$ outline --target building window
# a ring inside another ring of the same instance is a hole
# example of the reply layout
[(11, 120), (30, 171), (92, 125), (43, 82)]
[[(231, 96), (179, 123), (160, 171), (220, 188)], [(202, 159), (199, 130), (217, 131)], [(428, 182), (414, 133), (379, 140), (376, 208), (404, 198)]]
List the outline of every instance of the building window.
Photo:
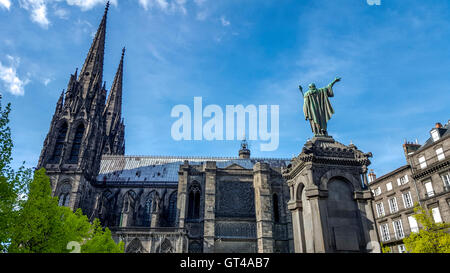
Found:
[(403, 176), (397, 179), (398, 185), (400, 186), (405, 184), (408, 183), (409, 179), (408, 181), (408, 176), (406, 175), (404, 176)]
[(68, 193), (61, 193), (59, 196), (59, 206), (66, 206), (66, 208), (69, 204), (70, 198), (70, 194)]
[(381, 217), (385, 215), (385, 213), (383, 203), (377, 203), (376, 205), (377, 213), (378, 217)]
[(189, 193), (189, 197), (188, 214), (188, 218), (193, 219), (198, 219), (200, 216), (200, 188), (198, 184), (193, 184), (190, 188)]
[(374, 195), (377, 196), (381, 194), (381, 188), (379, 187), (374, 190)]
[(398, 244), (398, 249), (399, 253), (406, 253), (407, 252), (406, 249), (405, 245), (403, 244), (399, 245)]
[(393, 190), (392, 189), (392, 183), (390, 182), (386, 184), (386, 187), (387, 191)]
[(402, 194), (404, 205), (405, 208), (409, 208), (413, 206), (413, 204), (410, 192), (409, 192)]
[(433, 218), (436, 224), (437, 223), (441, 223), (442, 221), (441, 215), (438, 207), (436, 207), (432, 209), (432, 212)]
[(394, 220), (393, 224), (395, 236), (396, 239), (400, 239), (404, 238), (404, 234), (401, 220), (400, 219), (395, 221)]
[(172, 193), (169, 198), (168, 217), (168, 226), (170, 227), (174, 227), (176, 223), (177, 205), (177, 193), (176, 191)]
[(398, 207), (396, 199), (396, 197), (389, 199), (389, 205), (391, 214), (392, 213), (394, 213), (398, 211)]
[(60, 189), (59, 200), (59, 206), (69, 206), (70, 196), (71, 188), (71, 184), (69, 183), (63, 183)]
[(388, 224), (382, 224), (380, 227), (381, 234), (382, 238), (382, 241), (389, 241), (390, 239), (389, 229)]
[(424, 185), (426, 190), (425, 196), (426, 194), (426, 197), (430, 197), (434, 196), (434, 192), (433, 187), (431, 181), (428, 182), (427, 181)]
[(437, 157), (439, 161), (445, 159), (445, 155), (444, 154), (442, 146), (441, 148), (436, 149), (436, 151)]
[(143, 225), (147, 227), (151, 227), (151, 219), (152, 213), (155, 208), (154, 207), (154, 200), (156, 200), (157, 194), (155, 191), (153, 191), (149, 193), (145, 202), (144, 213)]
[(431, 131), (431, 135), (434, 142), (435, 142), (440, 139), (440, 137), (439, 133), (437, 129), (435, 129)]
[(442, 173), (441, 177), (443, 181), (444, 185), (444, 189), (445, 191), (449, 191), (450, 189), (450, 173), (448, 172), (443, 174)]
[(59, 163), (62, 153), (63, 148), (65, 141), (68, 129), (68, 126), (66, 122), (64, 122), (59, 130), (55, 145), (55, 146), (52, 157), (50, 161), (52, 163)]
[(277, 194), (273, 194), (273, 203), (274, 221), (275, 223), (279, 223), (280, 218), (279, 215), (279, 205), (278, 198)]
[(419, 230), (418, 225), (416, 219), (412, 216), (408, 216), (408, 220), (410, 227), (411, 232), (418, 232)]
[(81, 124), (77, 127), (74, 139), (70, 156), (69, 161), (69, 163), (75, 164), (78, 162), (78, 158), (80, 150), (84, 132), (84, 126), (85, 125)]
[(421, 168), (423, 169), (427, 167), (427, 164), (424, 156), (421, 156), (419, 159), (419, 163)]

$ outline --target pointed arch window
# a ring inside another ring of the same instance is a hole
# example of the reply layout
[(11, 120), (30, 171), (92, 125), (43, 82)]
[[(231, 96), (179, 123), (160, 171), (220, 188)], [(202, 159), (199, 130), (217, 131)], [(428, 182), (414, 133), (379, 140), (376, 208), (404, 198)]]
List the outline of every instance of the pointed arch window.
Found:
[(169, 198), (168, 217), (168, 226), (173, 227), (176, 225), (176, 221), (177, 205), (177, 193), (176, 191), (172, 193)]
[(55, 146), (52, 157), (50, 161), (52, 163), (59, 163), (59, 162), (61, 158), (62, 152), (64, 145), (68, 129), (68, 126), (66, 122), (64, 122), (59, 129), (56, 141)]
[(69, 206), (70, 196), (71, 186), (69, 183), (65, 183), (60, 187), (59, 201), (58, 205), (61, 206)]
[(67, 206), (69, 205), (70, 197), (69, 193), (61, 193), (59, 196), (59, 206)]
[(275, 192), (273, 195), (273, 213), (274, 221), (275, 223), (279, 223), (280, 219), (279, 210), (279, 203), (278, 196)]
[(188, 214), (188, 218), (193, 219), (198, 219), (200, 216), (200, 193), (201, 195), (200, 186), (196, 183), (190, 187), (189, 194)]
[(144, 226), (149, 227), (151, 226), (151, 216), (154, 208), (153, 207), (154, 200), (156, 195), (154, 191), (148, 195), (148, 196), (145, 202), (144, 221)]
[(73, 164), (77, 164), (81, 146), (81, 145), (84, 133), (84, 126), (85, 125), (81, 124), (77, 127), (74, 139), (70, 156), (69, 161), (69, 163)]

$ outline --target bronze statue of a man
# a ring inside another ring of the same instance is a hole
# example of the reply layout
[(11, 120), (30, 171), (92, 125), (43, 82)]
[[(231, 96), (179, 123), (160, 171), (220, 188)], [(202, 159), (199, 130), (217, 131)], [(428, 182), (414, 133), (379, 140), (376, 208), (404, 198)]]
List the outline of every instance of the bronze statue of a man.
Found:
[(310, 121), (311, 129), (315, 136), (327, 136), (327, 123), (328, 121), (334, 113), (332, 106), (329, 100), (329, 97), (333, 97), (334, 95), (332, 87), (335, 83), (340, 81), (342, 79), (337, 77), (334, 81), (327, 86), (323, 88), (317, 89), (314, 83), (309, 85), (309, 90), (303, 94), (303, 90), (300, 85), (299, 88), (303, 95), (304, 101), (303, 110), (305, 117), (305, 119)]

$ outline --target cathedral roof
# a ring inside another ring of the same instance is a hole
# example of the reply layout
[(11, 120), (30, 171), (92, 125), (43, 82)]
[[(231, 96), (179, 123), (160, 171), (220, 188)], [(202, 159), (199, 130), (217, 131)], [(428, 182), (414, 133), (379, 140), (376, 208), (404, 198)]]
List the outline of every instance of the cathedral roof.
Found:
[(101, 160), (100, 171), (97, 177), (97, 182), (116, 183), (125, 183), (129, 182), (136, 183), (177, 183), (179, 167), (183, 164), (185, 160), (188, 160), (190, 165), (200, 165), (208, 161), (215, 161), (217, 168), (225, 168), (231, 165), (236, 164), (246, 169), (253, 169), (253, 165), (258, 162), (268, 163), (272, 168), (277, 168), (288, 166), (290, 159), (263, 158), (256, 158), (242, 159), (234, 157), (194, 157), (172, 156), (106, 156), (104, 155)]

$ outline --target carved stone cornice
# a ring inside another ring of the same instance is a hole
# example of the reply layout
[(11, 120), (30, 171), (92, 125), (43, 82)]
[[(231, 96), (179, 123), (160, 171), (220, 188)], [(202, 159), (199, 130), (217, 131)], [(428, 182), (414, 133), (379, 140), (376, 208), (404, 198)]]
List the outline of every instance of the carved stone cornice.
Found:
[(424, 169), (417, 172), (413, 171), (412, 177), (415, 179), (419, 179), (423, 178), (428, 175), (429, 175), (449, 166), (450, 166), (450, 159), (448, 159), (442, 162), (437, 162), (434, 164)]
[(298, 156), (293, 158), (290, 165), (282, 170), (283, 177), (288, 180), (292, 179), (309, 164), (313, 163), (320, 164), (329, 165), (350, 166), (367, 168), (371, 163), (369, 159), (373, 155), (370, 153), (364, 153), (358, 149), (355, 145), (351, 144), (347, 146), (336, 141), (331, 137), (315, 137), (312, 139), (307, 141), (304, 146), (302, 151)]

